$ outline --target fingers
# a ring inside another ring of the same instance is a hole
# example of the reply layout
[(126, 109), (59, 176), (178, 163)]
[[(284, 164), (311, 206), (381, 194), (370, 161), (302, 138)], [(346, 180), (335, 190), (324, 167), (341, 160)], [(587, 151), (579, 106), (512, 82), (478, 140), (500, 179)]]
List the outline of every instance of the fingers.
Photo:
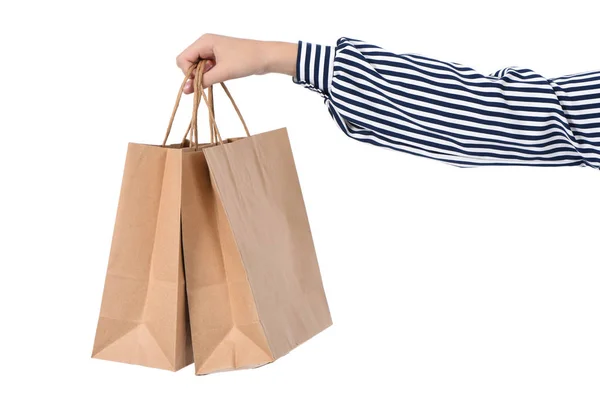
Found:
[(207, 71), (204, 75), (203, 79), (203, 83), (204, 87), (207, 87), (219, 83), (223, 82), (231, 78), (229, 72), (228, 74), (228, 69), (224, 63), (221, 63), (210, 69), (210, 72)]
[(176, 61), (177, 65), (182, 71), (185, 74), (191, 65), (202, 59), (209, 59), (214, 58), (214, 47), (217, 36), (210, 34), (206, 34), (202, 36), (180, 54), (177, 56)]
[(189, 94), (193, 93), (193, 79), (192, 81), (191, 79), (187, 81), (184, 87), (184, 94)]
[[(208, 83), (207, 80), (207, 72), (213, 69), (214, 66), (216, 65), (214, 60), (208, 60), (205, 65), (203, 77), (203, 87), (205, 88), (209, 86), (214, 83)], [(195, 78), (192, 73), (192, 78), (187, 81), (184, 87), (184, 93), (186, 94), (190, 94), (194, 92), (194, 82)]]

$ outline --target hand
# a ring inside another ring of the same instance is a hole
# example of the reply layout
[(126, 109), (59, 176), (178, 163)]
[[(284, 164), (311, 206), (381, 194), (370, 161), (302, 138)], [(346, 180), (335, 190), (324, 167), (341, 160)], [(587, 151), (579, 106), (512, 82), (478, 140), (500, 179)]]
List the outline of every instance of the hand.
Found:
[[(243, 39), (211, 34), (204, 34), (177, 57), (177, 65), (185, 74), (190, 66), (202, 59), (208, 59), (203, 77), (203, 86), (207, 87), (216, 83), (238, 78), (275, 72), (295, 76), (297, 44), (278, 42), (271, 42)], [(184, 93), (188, 94), (193, 92), (193, 77), (185, 86)]]

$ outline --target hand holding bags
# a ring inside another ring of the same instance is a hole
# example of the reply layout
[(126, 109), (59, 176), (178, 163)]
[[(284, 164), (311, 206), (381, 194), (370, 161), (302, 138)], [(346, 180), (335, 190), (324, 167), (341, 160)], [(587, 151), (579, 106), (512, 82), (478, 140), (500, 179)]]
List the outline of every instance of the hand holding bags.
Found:
[[(214, 119), (211, 86), (208, 99), (201, 86), (204, 61), (197, 66), (193, 117), (188, 130), (191, 134), (193, 144), (164, 147), (130, 144), (128, 154), (93, 357), (176, 370), (190, 363), (190, 341), (197, 374), (262, 365), (278, 358), (330, 325), (331, 321), (300, 188), (286, 130), (282, 129), (250, 136), (242, 117), (226, 87), (222, 85), (243, 123), (247, 137), (223, 141)], [(208, 105), (212, 140), (209, 145), (197, 145), (197, 110), (202, 97)], [(189, 310), (189, 328), (185, 310)], [(185, 286), (187, 300), (182, 294)]]

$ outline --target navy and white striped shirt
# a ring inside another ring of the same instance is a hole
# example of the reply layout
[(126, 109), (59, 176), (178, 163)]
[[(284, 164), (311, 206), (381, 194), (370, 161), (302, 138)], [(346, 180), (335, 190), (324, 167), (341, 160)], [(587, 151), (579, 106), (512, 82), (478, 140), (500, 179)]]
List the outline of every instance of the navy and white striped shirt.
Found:
[(321, 93), (332, 117), (347, 136), (360, 141), (442, 161), (459, 167), (470, 167), (487, 165), (586, 166), (600, 168), (600, 71), (570, 75), (549, 80), (529, 69), (513, 67), (502, 69), (488, 77), (460, 64), (444, 62), (413, 54), (395, 54), (358, 40), (340, 38), (335, 47), (299, 42), (295, 82)]

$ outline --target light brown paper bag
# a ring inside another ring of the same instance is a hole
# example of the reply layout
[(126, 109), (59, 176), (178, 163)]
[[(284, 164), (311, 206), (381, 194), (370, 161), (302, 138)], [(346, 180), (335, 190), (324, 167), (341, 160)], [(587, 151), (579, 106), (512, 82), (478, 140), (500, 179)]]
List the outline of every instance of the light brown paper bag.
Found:
[(330, 325), (331, 320), (286, 130), (281, 129), (209, 148), (184, 157), (182, 211), (184, 257), (196, 374), (223, 370), (252, 367), (272, 362)]
[[(195, 144), (192, 148), (169, 148), (130, 144), (130, 150), (140, 148), (139, 152), (166, 154), (170, 162), (173, 185), (167, 199), (173, 199), (181, 213), (181, 235), (174, 233), (163, 242), (169, 243), (182, 240), (183, 256), (195, 368), (197, 374), (264, 365), (285, 354), (332, 323), (322, 284), (309, 226), (286, 130), (282, 129), (251, 136), (236, 105), (226, 87), (222, 85), (242, 121), (248, 137), (222, 141), (215, 122), (211, 86), (208, 99), (201, 88), (196, 87), (192, 120), (188, 129)], [(164, 309), (181, 311), (181, 298), (165, 297), (160, 305), (152, 301), (151, 290), (127, 290), (116, 293), (120, 286), (112, 282), (115, 268), (110, 261), (94, 353), (95, 357), (165, 368), (148, 334), (121, 334), (134, 326), (149, 325), (147, 316)], [(200, 98), (204, 98), (209, 108), (211, 135), (211, 145), (198, 145), (197, 114)], [(137, 258), (123, 268), (129, 275), (138, 270), (138, 281), (154, 279), (152, 264)], [(122, 225), (132, 228), (131, 209), (120, 205), (115, 230), (115, 238)], [(181, 349), (181, 343), (189, 344), (184, 336), (170, 335), (171, 331), (159, 337), (172, 339), (158, 347)], [(161, 236), (147, 235), (136, 238), (139, 243), (154, 242), (153, 247), (163, 249)], [(180, 264), (169, 263), (163, 270), (178, 273), (178, 289), (184, 285)], [(139, 181), (134, 191), (138, 195), (155, 181)], [(176, 369), (189, 363), (189, 351), (178, 358), (183, 362), (166, 369)], [(143, 304), (142, 313), (137, 308), (130, 312), (115, 313), (113, 309), (127, 310), (131, 304)], [(167, 132), (168, 136), (181, 95), (180, 90)], [(114, 239), (111, 255), (122, 247), (121, 240)], [(203, 62), (196, 69), (197, 83), (202, 81)], [(126, 167), (140, 159), (129, 155)], [(139, 164), (135, 167), (147, 171), (147, 166)], [(126, 222), (119, 224), (121, 214)], [(126, 346), (123, 337), (129, 337)], [(169, 317), (162, 321), (170, 324)], [(169, 207), (173, 214), (176, 207)]]
[(182, 261), (180, 223), (181, 202), (182, 150), (130, 143), (128, 148), (103, 297), (92, 357), (171, 370), (177, 370), (191, 363), (191, 349)]
[[(92, 354), (93, 358), (136, 364), (175, 371), (192, 363), (192, 353), (182, 254), (181, 229), (182, 160), (187, 143), (185, 139), (180, 145), (165, 146), (166, 136), (162, 146), (129, 143), (128, 149), (99, 319)], [(182, 84), (167, 132), (168, 137), (182, 93)]]
[[(202, 148), (200, 152), (184, 153), (182, 208), (183, 248), (196, 374), (264, 365), (280, 357), (330, 325), (331, 319), (322, 283), (307, 216), (286, 130), (282, 129), (251, 136), (241, 115), (226, 86), (222, 85), (243, 124), (247, 137), (223, 143), (215, 123), (211, 87), (207, 101), (213, 138), (221, 144)], [(201, 88), (196, 87), (196, 92), (204, 96)]]

